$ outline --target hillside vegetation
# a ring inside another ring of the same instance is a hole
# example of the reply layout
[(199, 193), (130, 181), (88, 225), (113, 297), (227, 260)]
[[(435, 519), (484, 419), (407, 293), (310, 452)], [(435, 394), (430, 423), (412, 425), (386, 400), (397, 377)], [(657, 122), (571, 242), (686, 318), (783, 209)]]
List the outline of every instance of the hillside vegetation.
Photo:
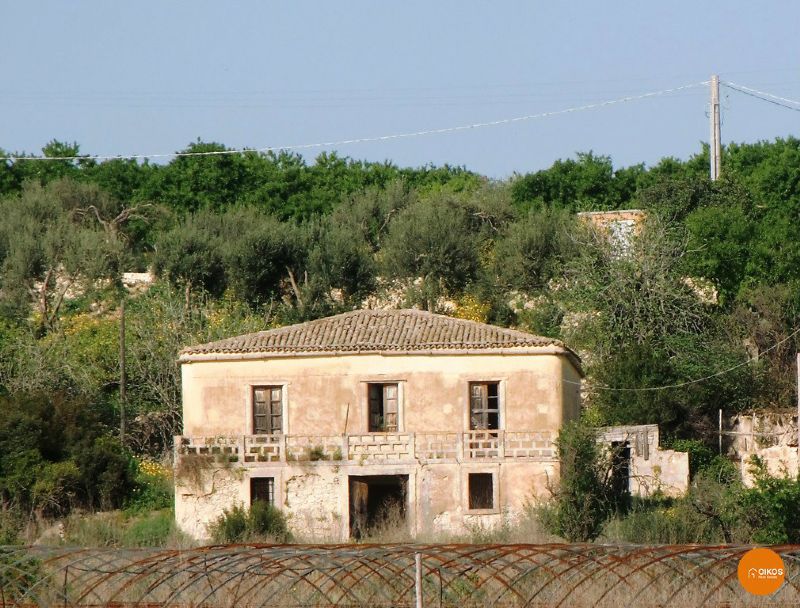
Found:
[[(65, 515), (72, 511), (123, 508), (132, 513), (170, 506), (164, 473), (153, 469), (180, 430), (180, 387), (175, 355), (182, 346), (370, 306), (413, 306), (561, 338), (583, 356), (588, 378), (587, 418), (593, 424), (659, 423), (668, 442), (715, 440), (716, 412), (793, 406), (800, 288), (800, 140), (789, 139), (726, 147), (722, 181), (707, 180), (707, 149), (685, 161), (664, 158), (658, 165), (614, 168), (610, 158), (589, 153), (555, 163), (551, 168), (495, 182), (460, 167), (401, 168), (324, 154), (311, 163), (292, 153), (179, 156), (164, 166), (131, 160), (33, 160), (0, 163), (0, 498), (3, 528), (15, 536), (23, 521)], [(642, 230), (625, 255), (576, 217), (576, 212), (632, 208), (649, 212)], [(120, 302), (126, 300), (127, 399), (119, 399)], [(152, 287), (131, 292), (122, 285), (123, 272), (150, 270), (158, 277)], [(709, 375), (709, 380), (658, 392), (608, 391), (603, 387), (636, 388), (672, 385)], [(79, 146), (53, 141), (43, 149), (47, 156), (78, 156)], [(197, 142), (187, 152), (223, 151), (220, 144)], [(128, 423), (120, 437), (121, 406)]]

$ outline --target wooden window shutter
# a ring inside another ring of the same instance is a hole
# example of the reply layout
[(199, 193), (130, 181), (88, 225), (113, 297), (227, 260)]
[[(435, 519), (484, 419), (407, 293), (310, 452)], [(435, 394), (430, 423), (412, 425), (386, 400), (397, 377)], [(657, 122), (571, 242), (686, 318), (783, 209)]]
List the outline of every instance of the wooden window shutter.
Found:
[(253, 388), (253, 434), (278, 434), (282, 432), (282, 387), (278, 386), (261, 386)]

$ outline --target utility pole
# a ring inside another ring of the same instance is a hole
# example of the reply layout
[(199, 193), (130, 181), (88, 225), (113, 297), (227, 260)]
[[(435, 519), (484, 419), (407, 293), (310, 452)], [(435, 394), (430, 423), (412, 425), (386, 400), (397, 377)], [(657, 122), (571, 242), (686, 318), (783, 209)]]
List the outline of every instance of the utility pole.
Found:
[(120, 442), (124, 447), (126, 430), (126, 403), (127, 399), (126, 392), (126, 359), (125, 336), (125, 298), (123, 297), (120, 303), (120, 321), (119, 344), (119, 396), (120, 418), (120, 427), (119, 432), (120, 438)]
[(720, 177), (721, 167), (721, 146), (720, 123), (719, 84), (719, 79), (718, 75), (712, 75), (710, 82), (710, 93), (711, 97), (709, 119), (710, 117), (710, 145), (709, 149), (710, 159), (710, 177), (711, 181), (715, 181)]

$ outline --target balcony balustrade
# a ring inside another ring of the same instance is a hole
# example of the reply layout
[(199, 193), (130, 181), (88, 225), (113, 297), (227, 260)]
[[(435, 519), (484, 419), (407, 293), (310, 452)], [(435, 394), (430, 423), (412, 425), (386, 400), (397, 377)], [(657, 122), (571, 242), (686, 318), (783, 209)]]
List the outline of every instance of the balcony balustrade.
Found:
[(266, 463), (317, 462), (340, 462), (345, 464), (424, 463), (502, 460), (550, 460), (555, 458), (554, 433), (547, 431), (474, 430), (463, 432), (419, 432), (330, 435), (286, 435), (282, 434), (231, 436), (175, 436), (175, 458), (190, 455), (209, 455), (222, 462), (256, 466)]

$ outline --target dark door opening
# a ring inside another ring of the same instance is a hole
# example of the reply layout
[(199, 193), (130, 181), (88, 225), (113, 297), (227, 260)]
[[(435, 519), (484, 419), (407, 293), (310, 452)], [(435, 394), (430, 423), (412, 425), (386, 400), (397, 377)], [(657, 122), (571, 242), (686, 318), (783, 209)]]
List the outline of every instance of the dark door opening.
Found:
[(359, 539), (382, 528), (387, 528), (395, 529), (406, 525), (406, 502), (408, 475), (378, 475), (374, 476), (349, 476), (349, 486), (350, 536), (355, 539)]
[(630, 499), (631, 448), (627, 442), (612, 442), (611, 447), (611, 486), (613, 497), (617, 504), (617, 507), (626, 507)]

